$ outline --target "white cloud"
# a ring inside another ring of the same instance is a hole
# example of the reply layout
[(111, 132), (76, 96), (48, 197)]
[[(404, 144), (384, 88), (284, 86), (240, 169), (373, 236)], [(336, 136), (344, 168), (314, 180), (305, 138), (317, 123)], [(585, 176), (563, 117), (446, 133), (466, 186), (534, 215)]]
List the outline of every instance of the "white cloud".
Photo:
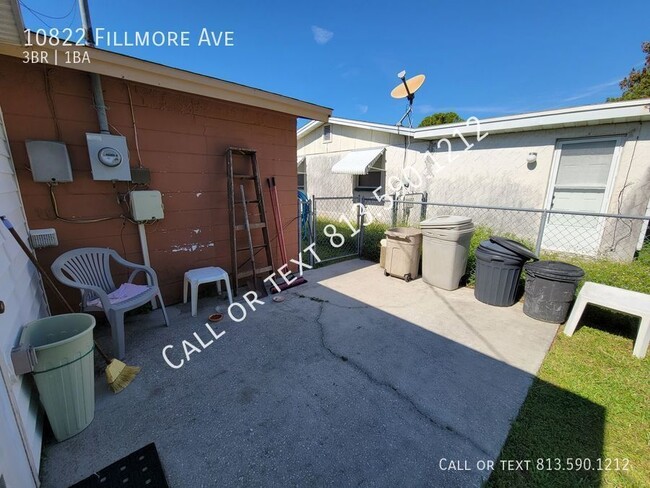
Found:
[(320, 45), (324, 45), (332, 39), (334, 35), (334, 33), (323, 28), (313, 25), (315, 26), (311, 26), (312, 31), (315, 42)]
[(369, 106), (364, 104), (357, 104), (357, 108), (361, 114), (365, 114), (368, 112)]
[(425, 114), (429, 114), (435, 112), (436, 108), (432, 105), (428, 104), (425, 104), (421, 105), (416, 105), (416, 110), (418, 113)]
[(590, 97), (598, 94), (614, 86), (619, 85), (621, 79), (618, 79), (585, 88), (582, 92), (570, 97), (566, 98), (561, 101), (565, 102), (569, 102), (578, 100), (584, 98)]

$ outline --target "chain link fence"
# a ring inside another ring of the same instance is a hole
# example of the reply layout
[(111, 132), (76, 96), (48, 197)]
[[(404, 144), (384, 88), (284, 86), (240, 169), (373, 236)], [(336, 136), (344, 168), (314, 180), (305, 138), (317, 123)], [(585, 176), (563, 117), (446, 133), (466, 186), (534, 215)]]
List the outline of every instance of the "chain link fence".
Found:
[[(349, 197), (312, 197), (310, 207), (311, 219), (300, 219), (308, 223), (310, 229), (309, 242), (303, 242), (302, 250), (314, 243), (314, 251), (323, 263), (360, 255), (363, 231), (361, 198), (356, 196)], [(302, 259), (309, 259), (311, 265), (315, 265), (315, 256), (311, 253), (306, 253)]]
[[(625, 215), (472, 205), (428, 202), (426, 194), (410, 194), (398, 200), (384, 202), (361, 197), (319, 197), (311, 199), (311, 217), (305, 220), (311, 228), (310, 242), (302, 242), (308, 245), (314, 242), (316, 251), (325, 261), (361, 255), (364, 248), (365, 235), (370, 229), (381, 235), (386, 228), (393, 226), (417, 227), (421, 221), (437, 215), (451, 215), (471, 217), (481, 235), (502, 235), (522, 242), (539, 253), (561, 257), (565, 255), (616, 261), (632, 261), (642, 251), (650, 255), (649, 216)], [(332, 225), (344, 239), (343, 245), (336, 247), (342, 240), (338, 237), (330, 237), (334, 231)], [(375, 246), (376, 237), (367, 240)]]

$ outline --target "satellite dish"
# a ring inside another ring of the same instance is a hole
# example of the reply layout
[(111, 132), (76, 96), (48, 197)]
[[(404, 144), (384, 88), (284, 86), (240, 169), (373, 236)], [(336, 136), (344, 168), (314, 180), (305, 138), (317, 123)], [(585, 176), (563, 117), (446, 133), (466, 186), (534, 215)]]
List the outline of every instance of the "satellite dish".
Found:
[(403, 71), (399, 74), (401, 75), (402, 83), (395, 87), (391, 92), (391, 97), (397, 99), (407, 98), (411, 99), (414, 97), (415, 93), (423, 84), (425, 80), (425, 75), (421, 74), (413, 77), (405, 81), (405, 72)]
[(406, 71), (402, 70), (397, 76), (402, 82), (392, 90), (390, 94), (392, 98), (399, 99), (407, 98), (409, 105), (407, 111), (396, 125), (401, 126), (404, 119), (408, 117), (409, 123), (409, 127), (412, 127), (412, 121), (411, 117), (413, 100), (414, 100), (415, 94), (421, 87), (425, 80), (425, 75), (421, 74), (406, 80)]

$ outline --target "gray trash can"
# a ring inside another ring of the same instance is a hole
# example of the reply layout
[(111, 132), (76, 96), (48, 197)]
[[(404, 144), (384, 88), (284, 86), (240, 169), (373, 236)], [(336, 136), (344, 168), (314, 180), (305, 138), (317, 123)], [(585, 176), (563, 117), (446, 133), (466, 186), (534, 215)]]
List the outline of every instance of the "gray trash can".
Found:
[(446, 290), (456, 290), (459, 286), (460, 280), (465, 273), (471, 238), (474, 232), (474, 227), (471, 218), (446, 215), (432, 217), (420, 223), (423, 237), (422, 264), (422, 278), (427, 283)]
[(385, 274), (401, 278), (408, 282), (418, 276), (421, 247), (422, 234), (419, 229), (404, 227), (389, 228), (385, 233), (386, 239)]
[(584, 272), (581, 268), (567, 263), (556, 261), (539, 261), (532, 263), (527, 263), (524, 267), (526, 276), (524, 305), (523, 310), (525, 314), (538, 320), (554, 323), (562, 323), (566, 321), (579, 281), (584, 277)]
[(33, 370), (33, 374), (40, 398), (57, 441), (62, 441), (79, 433), (89, 425), (94, 417), (95, 398), (94, 386), (93, 329), (95, 325), (95, 318), (91, 315), (83, 313), (74, 313), (48, 317), (29, 323), (22, 331), (20, 344), (33, 347), (36, 353), (37, 363)]
[(488, 240), (482, 241), (476, 251), (476, 280), (474, 293), (476, 298), (484, 303), (496, 306), (512, 306), (516, 301), (519, 281), (524, 263), (531, 259), (537, 259), (536, 255), (520, 243), (500, 237), (492, 237)]

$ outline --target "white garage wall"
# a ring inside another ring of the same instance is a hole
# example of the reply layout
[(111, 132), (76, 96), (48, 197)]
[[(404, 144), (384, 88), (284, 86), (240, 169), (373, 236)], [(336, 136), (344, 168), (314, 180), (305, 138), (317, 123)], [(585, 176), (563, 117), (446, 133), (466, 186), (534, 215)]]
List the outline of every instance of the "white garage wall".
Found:
[[(0, 474), (7, 486), (26, 487), (39, 485), (37, 477), (40, 459), (42, 436), (42, 425), (35, 388), (30, 376), (16, 376), (13, 371), (10, 354), (12, 348), (16, 345), (20, 328), (31, 321), (47, 315), (47, 307), (37, 271), (4, 226), (0, 224), (0, 300), (5, 304), (5, 311), (0, 316), (0, 429)], [(0, 215), (6, 215), (23, 239), (27, 239), (27, 226), (3, 120), (0, 111)]]

